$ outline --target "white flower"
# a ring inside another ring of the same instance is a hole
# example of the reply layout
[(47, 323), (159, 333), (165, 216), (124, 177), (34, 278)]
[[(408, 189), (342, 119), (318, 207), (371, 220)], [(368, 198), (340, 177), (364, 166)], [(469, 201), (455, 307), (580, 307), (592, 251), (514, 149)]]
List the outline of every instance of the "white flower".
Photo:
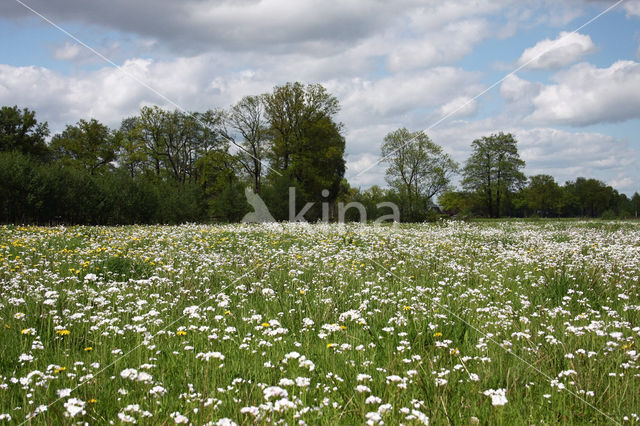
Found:
[(165, 395), (167, 391), (166, 390), (164, 387), (157, 385), (158, 386), (154, 386), (149, 392), (152, 396), (157, 397), (159, 397)]
[(508, 401), (506, 397), (506, 389), (489, 389), (482, 393), (486, 396), (490, 396), (492, 400), (492, 406), (501, 406), (505, 405)]
[(170, 414), (170, 417), (174, 420), (176, 424), (185, 424), (189, 423), (189, 419), (180, 413), (178, 412), (174, 412)]
[(70, 398), (67, 402), (63, 403), (66, 410), (67, 411), (63, 414), (67, 417), (74, 417), (79, 414), (82, 415), (86, 414), (86, 411), (84, 410), (85, 402), (76, 398)]
[(355, 388), (357, 392), (362, 393), (370, 393), (371, 391), (369, 387), (363, 385), (359, 385)]
[(248, 407), (244, 407), (239, 411), (243, 414), (250, 414), (254, 416), (255, 417), (259, 415), (260, 411), (258, 407), (252, 406), (246, 406)]
[(215, 424), (217, 426), (237, 426), (237, 424), (235, 422), (228, 418), (221, 418), (223, 419), (219, 419)]
[(299, 387), (306, 387), (310, 386), (310, 379), (305, 377), (297, 377), (295, 380), (296, 385)]
[(138, 374), (137, 370), (132, 368), (130, 368), (123, 370), (120, 374), (120, 376), (124, 379), (134, 380), (137, 378)]
[(224, 360), (225, 356), (219, 352), (208, 352), (204, 353), (198, 353), (196, 356), (197, 359), (202, 359), (208, 362), (211, 358), (219, 359), (220, 360)]
[(393, 408), (394, 407), (390, 404), (384, 404), (379, 406), (378, 411), (379, 414), (384, 414), (390, 412)]
[(270, 386), (272, 387), (268, 387), (263, 390), (264, 397), (267, 401), (268, 400), (274, 397), (285, 398), (289, 397), (288, 396), (288, 392), (284, 389), (277, 386)]
[(131, 415), (120, 412), (119, 414), (118, 412), (118, 418), (124, 423), (137, 423), (136, 419), (133, 417)]
[(145, 372), (139, 372), (136, 378), (136, 381), (141, 382), (147, 383), (151, 383), (153, 379), (151, 375)]
[(57, 390), (57, 394), (59, 398), (65, 398), (71, 395), (72, 389), (66, 388), (65, 389), (61, 389)]
[(369, 425), (383, 424), (382, 421), (382, 417), (379, 413), (375, 412), (369, 412), (364, 416), (367, 420), (366, 424)]
[(366, 398), (365, 403), (371, 405), (376, 404), (380, 404), (382, 401), (382, 399), (376, 396), (373, 396), (373, 395)]
[(279, 386), (292, 386), (296, 383), (291, 379), (287, 378), (283, 378), (278, 382)]

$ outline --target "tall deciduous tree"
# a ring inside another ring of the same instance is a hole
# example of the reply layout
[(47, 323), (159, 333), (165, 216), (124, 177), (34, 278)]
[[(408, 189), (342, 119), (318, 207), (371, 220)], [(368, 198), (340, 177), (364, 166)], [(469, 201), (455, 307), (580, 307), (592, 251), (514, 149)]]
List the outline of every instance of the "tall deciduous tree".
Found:
[(449, 184), (453, 175), (458, 170), (458, 165), (436, 144), (423, 131), (411, 132), (404, 127), (386, 135), (381, 150), (381, 154), (388, 166), (386, 173), (386, 180), (389, 185), (405, 196), (408, 202), (408, 212), (404, 214), (411, 220), (416, 220), (432, 202), (432, 198), (446, 189)]
[[(301, 198), (315, 202), (320, 201), (322, 190), (327, 189), (330, 194), (323, 201), (334, 204), (340, 189), (340, 183), (345, 173), (345, 163), (344, 159), (345, 141), (341, 133), (343, 127), (332, 119), (339, 109), (338, 100), (319, 84), (314, 84), (305, 86), (298, 82), (275, 87), (272, 93), (264, 95), (265, 111), (271, 137), (268, 152), (271, 168), (278, 171), (279, 176), (275, 173), (270, 174), (271, 179), (279, 190), (286, 186), (295, 186)], [(277, 196), (286, 198), (288, 194), (284, 193)], [(310, 214), (317, 215), (315, 210)], [(277, 203), (278, 199), (271, 202)]]
[(147, 157), (158, 176), (165, 174), (179, 182), (193, 181), (197, 179), (195, 163), (199, 158), (206, 155), (210, 150), (219, 149), (226, 150), (226, 146), (221, 149), (220, 145), (225, 145), (220, 136), (219, 128), (222, 113), (214, 111), (208, 111), (202, 114), (196, 113), (191, 114), (178, 111), (168, 111), (155, 106), (153, 107), (143, 107), (140, 114), (136, 119), (136, 134), (141, 140)]
[(18, 151), (40, 159), (48, 160), (49, 152), (45, 140), (49, 133), (48, 125), (46, 122), (42, 123), (38, 123), (35, 112), (25, 108), (21, 110), (16, 106), (11, 107), (3, 106), (0, 110), (0, 151)]
[(513, 191), (522, 187), (526, 179), (521, 170), (525, 166), (525, 162), (520, 158), (517, 147), (517, 142), (513, 135), (500, 133), (474, 140), (472, 144), (473, 151), (463, 170), (463, 184), (466, 189), (477, 192), (481, 197), (485, 204), (487, 212), (490, 217), (500, 217), (503, 211), (504, 201)]
[(94, 119), (87, 121), (82, 119), (75, 125), (68, 125), (64, 131), (52, 137), (51, 148), (55, 158), (66, 164), (79, 166), (86, 169), (91, 175), (106, 168), (116, 159), (116, 155), (120, 147), (121, 136), (120, 132), (113, 132), (106, 126)]
[[(237, 155), (239, 161), (242, 167), (251, 179), (254, 193), (260, 193), (263, 170), (263, 162), (265, 158), (265, 146), (268, 140), (268, 127), (264, 115), (264, 96), (246, 96), (233, 106), (226, 115), (225, 120), (227, 125), (230, 129), (226, 133), (227, 138), (240, 149)], [(239, 142), (233, 133), (237, 134), (243, 139)]]

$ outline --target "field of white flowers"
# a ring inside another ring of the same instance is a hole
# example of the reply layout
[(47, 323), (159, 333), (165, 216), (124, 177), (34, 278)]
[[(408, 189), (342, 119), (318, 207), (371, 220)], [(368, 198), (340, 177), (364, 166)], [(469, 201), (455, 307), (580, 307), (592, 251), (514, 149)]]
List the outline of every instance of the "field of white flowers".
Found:
[(516, 221), (374, 227), (357, 225), (272, 225), (101, 227), (0, 227), (0, 424), (121, 423), (164, 424), (428, 424), (638, 423), (640, 419), (640, 298), (640, 223)]

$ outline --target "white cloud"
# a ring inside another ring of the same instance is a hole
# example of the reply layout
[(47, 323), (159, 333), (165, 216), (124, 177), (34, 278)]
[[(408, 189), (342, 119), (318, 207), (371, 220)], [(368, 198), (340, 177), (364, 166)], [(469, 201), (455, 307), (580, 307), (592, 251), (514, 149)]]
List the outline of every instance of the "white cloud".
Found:
[(65, 45), (59, 47), (54, 50), (52, 55), (54, 59), (59, 60), (64, 60), (68, 61), (77, 59), (87, 49), (76, 43), (66, 42), (65, 41)]
[(505, 78), (500, 87), (500, 93), (503, 98), (511, 102), (516, 102), (525, 99), (531, 99), (540, 92), (542, 85), (538, 83), (534, 83), (520, 78), (515, 74), (511, 74)]
[(554, 79), (558, 84), (546, 85), (532, 100), (535, 110), (527, 119), (532, 122), (554, 123), (581, 126), (605, 122), (619, 122), (634, 118), (640, 118), (640, 63), (629, 61), (619, 61), (606, 68), (599, 68), (587, 63), (578, 64), (566, 71), (557, 74)]
[(640, 16), (640, 0), (628, 0), (623, 3), (623, 6), (626, 11), (628, 16)]
[[(130, 75), (144, 82), (178, 104), (189, 109), (196, 108), (205, 109), (211, 107), (211, 99), (229, 99), (228, 92), (234, 92), (226, 87), (221, 91), (211, 86), (211, 80), (207, 78), (207, 65), (203, 58), (190, 58), (166, 62), (138, 59), (126, 61), (122, 66), (124, 73), (114, 68), (108, 67), (72, 76), (68, 76), (40, 67), (15, 67), (7, 65), (0, 65), (0, 104), (27, 106), (37, 112), (40, 120), (48, 121), (52, 130), (58, 131), (66, 124), (72, 123), (80, 119), (93, 117), (111, 126), (118, 126), (122, 118), (137, 113), (141, 105), (154, 104), (175, 108), (171, 104), (143, 86)], [(236, 80), (226, 84), (240, 84)]]
[(419, 39), (406, 39), (398, 42), (395, 49), (390, 52), (388, 63), (389, 67), (392, 71), (401, 71), (427, 67), (440, 64), (452, 63), (459, 60), (467, 54), (471, 52), (474, 45), (480, 42), (490, 34), (490, 25), (483, 19), (473, 19), (454, 22), (435, 32), (423, 33)]
[(416, 109), (440, 107), (443, 101), (447, 103), (459, 96), (475, 94), (481, 90), (481, 86), (476, 82), (478, 75), (453, 67), (437, 67), (419, 73), (397, 74), (376, 80), (355, 80), (350, 82), (342, 102), (344, 110), (351, 110), (361, 117), (368, 121), (372, 121), (372, 115), (380, 117), (400, 116)]
[(579, 61), (582, 57), (595, 51), (595, 46), (590, 37), (591, 36), (575, 33), (561, 32), (558, 38), (554, 40), (546, 39), (539, 42), (534, 46), (526, 49), (518, 60), (518, 65), (525, 65), (529, 69), (551, 69), (564, 67)]
[(468, 117), (476, 114), (478, 107), (478, 101), (470, 97), (465, 96), (461, 96), (456, 98), (442, 106), (439, 111), (442, 117), (454, 117), (458, 118), (463, 117)]

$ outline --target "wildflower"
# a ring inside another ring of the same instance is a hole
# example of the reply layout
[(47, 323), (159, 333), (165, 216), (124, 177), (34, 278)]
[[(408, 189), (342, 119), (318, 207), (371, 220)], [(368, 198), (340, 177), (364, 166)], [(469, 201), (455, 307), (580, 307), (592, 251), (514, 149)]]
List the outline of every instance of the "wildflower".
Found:
[(490, 396), (492, 400), (492, 406), (501, 406), (505, 405), (508, 401), (506, 397), (506, 389), (488, 389), (482, 393), (486, 396)]
[(404, 306), (403, 310), (407, 311), (411, 310), (411, 307), (409, 306)]
[(442, 332), (435, 332), (433, 335), (433, 337), (441, 337), (443, 336)]
[(268, 387), (263, 390), (264, 397), (267, 401), (268, 400), (274, 397), (282, 398), (286, 398), (288, 397), (288, 393), (285, 389), (281, 388), (278, 386), (271, 386), (269, 387)]
[(85, 346), (84, 351), (89, 352), (93, 350), (94, 349), (90, 346), (88, 347), (86, 347)]
[(54, 373), (57, 374), (66, 370), (66, 367), (62, 367), (62, 366), (60, 367), (56, 367), (58, 368), (54, 369)]
[(176, 330), (176, 335), (179, 336), (184, 336), (188, 333), (186, 331), (182, 330), (178, 330), (177, 332)]
[(59, 329), (61, 330), (56, 330), (56, 334), (60, 335), (61, 336), (65, 336), (70, 334), (70, 331), (66, 329)]
[(85, 402), (76, 398), (70, 398), (64, 405), (66, 412), (64, 413), (66, 417), (74, 417), (77, 415), (83, 415), (87, 412), (84, 410)]
[(35, 334), (35, 329), (31, 328), (26, 328), (21, 330), (21, 334), (26, 335), (31, 335)]
[(335, 343), (329, 343), (325, 346), (328, 348), (331, 348), (337, 346), (337, 344)]
[(92, 398), (88, 400), (87, 403), (89, 404), (93, 404), (97, 403), (97, 400), (94, 398)]
[(268, 322), (263, 322), (261, 325), (261, 326), (266, 328), (269, 327), (270, 327), (270, 323)]
[(64, 389), (59, 389), (57, 390), (57, 394), (59, 398), (65, 398), (71, 395), (72, 389), (66, 388)]
[(154, 386), (149, 392), (152, 396), (157, 397), (163, 396), (167, 392), (165, 388), (161, 386), (157, 385), (158, 386)]

